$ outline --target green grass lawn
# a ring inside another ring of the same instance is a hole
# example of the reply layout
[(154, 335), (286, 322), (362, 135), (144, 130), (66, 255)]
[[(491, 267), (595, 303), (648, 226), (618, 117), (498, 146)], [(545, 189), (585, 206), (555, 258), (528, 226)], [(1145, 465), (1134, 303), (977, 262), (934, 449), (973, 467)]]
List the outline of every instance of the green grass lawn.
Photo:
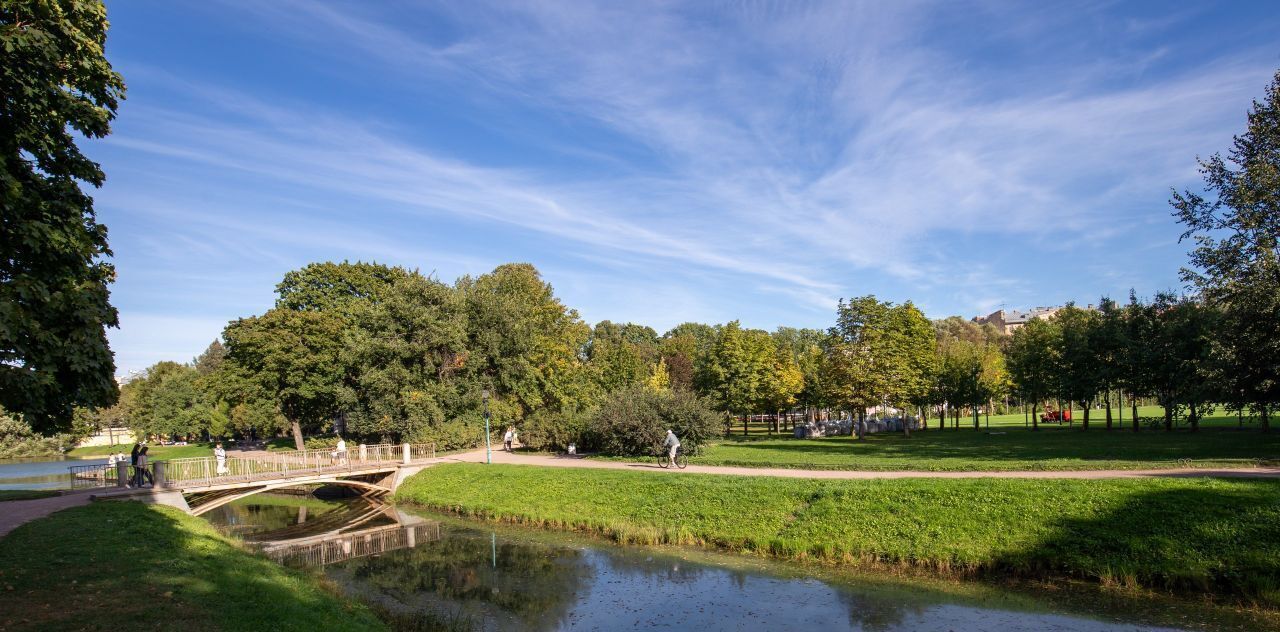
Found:
[[(753, 434), (747, 436), (735, 435), (712, 443), (690, 462), (706, 465), (813, 469), (976, 471), (1033, 470), (1130, 469), (1184, 467), (1248, 467), (1280, 461), (1280, 433), (1261, 433), (1254, 427), (1238, 428), (1235, 417), (1208, 417), (1199, 432), (1192, 433), (1184, 427), (1171, 432), (1144, 429), (1135, 434), (1127, 424), (1108, 431), (1103, 424), (1091, 419), (1090, 429), (1082, 432), (1078, 410), (1075, 425), (1042, 424), (1037, 432), (1024, 428), (1021, 414), (991, 417), (989, 429), (984, 418), (980, 431), (964, 420), (960, 428), (938, 429), (934, 418), (930, 430), (913, 432), (909, 438), (900, 433), (873, 433), (861, 441), (847, 436), (797, 440), (788, 435)], [(1140, 410), (1140, 417), (1159, 417), (1163, 412), (1155, 406)]]
[(24, 525), (0, 539), (0, 629), (9, 630), (319, 630), (380, 630), (386, 627), (364, 607), (334, 595), (320, 584), (317, 576), (286, 569), (239, 547), (204, 521), (171, 508), (132, 502), (100, 502), (63, 511)]
[[(168, 446), (149, 444), (148, 456), (154, 459), (165, 459), (212, 456), (214, 443), (191, 443), (185, 446)], [(133, 443), (108, 446), (96, 446), (76, 448), (70, 451), (68, 455), (74, 457), (104, 457), (114, 453), (124, 453), (126, 456), (130, 454)]]
[(0, 490), (0, 502), (8, 501), (27, 500), (51, 497), (59, 495), (57, 491), (43, 490)]
[(395, 499), (471, 516), (563, 529), (589, 531), (623, 542), (688, 544), (865, 567), (917, 568), (951, 575), (1018, 575), (1040, 578), (1069, 577), (1122, 586), (1213, 593), (1250, 600), (1272, 609), (1280, 606), (1280, 481), (1195, 479), (1055, 480), (1016, 479), (812, 481), (794, 479), (461, 464), (430, 467), (401, 486)]

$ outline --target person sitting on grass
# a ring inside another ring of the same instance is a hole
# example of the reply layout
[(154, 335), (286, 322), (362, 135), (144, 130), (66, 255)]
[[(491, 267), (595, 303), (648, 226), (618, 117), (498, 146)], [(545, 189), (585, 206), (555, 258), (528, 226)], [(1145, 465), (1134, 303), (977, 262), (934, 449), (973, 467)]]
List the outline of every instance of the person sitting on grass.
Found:
[(680, 447), (680, 442), (672, 430), (668, 429), (664, 443), (664, 447), (667, 448), (671, 465), (676, 465), (676, 453)]

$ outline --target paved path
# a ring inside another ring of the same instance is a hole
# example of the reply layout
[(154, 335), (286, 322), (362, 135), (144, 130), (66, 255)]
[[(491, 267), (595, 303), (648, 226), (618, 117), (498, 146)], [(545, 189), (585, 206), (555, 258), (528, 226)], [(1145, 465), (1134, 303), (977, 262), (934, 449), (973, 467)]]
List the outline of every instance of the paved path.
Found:
[(45, 498), (29, 500), (0, 502), (0, 538), (17, 527), (31, 520), (44, 517), (57, 511), (71, 507), (87, 504), (90, 500), (90, 494), (78, 493)]
[[(1280, 478), (1280, 468), (1189, 468), (1167, 469), (1039, 471), (911, 471), (849, 470), (811, 470), (784, 468), (760, 468), (690, 465), (685, 470), (665, 470), (656, 465), (656, 458), (640, 464), (562, 456), (493, 450), (493, 462), (542, 466), (688, 473), (818, 479), (873, 479), (940, 478), (954, 479), (979, 478), (1086, 479), (1101, 479), (1175, 477)], [(439, 458), (441, 462), (485, 462), (485, 450), (478, 450)]]

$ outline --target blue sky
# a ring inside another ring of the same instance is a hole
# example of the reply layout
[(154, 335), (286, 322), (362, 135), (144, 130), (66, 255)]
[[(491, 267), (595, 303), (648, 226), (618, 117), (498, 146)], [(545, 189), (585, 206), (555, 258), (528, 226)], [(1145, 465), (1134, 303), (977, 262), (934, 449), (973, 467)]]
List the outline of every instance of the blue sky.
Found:
[(122, 326), (109, 334), (121, 374), (163, 359), (188, 360), (216, 337), (228, 320), (268, 310), (280, 276), (311, 261), (359, 259), (409, 266), (448, 281), (511, 261), (531, 261), (586, 320), (640, 321), (661, 331), (683, 321), (827, 327), (838, 297), (872, 294), (897, 302), (912, 300), (934, 318), (1078, 301), (1176, 288), (1185, 253), (1167, 206), (1170, 188), (1198, 185), (1195, 156), (1225, 150), (1280, 61), (1280, 13), (1269, 3), (770, 2), (446, 4), (287, 1), (182, 3), (109, 0), (109, 57), (130, 87), (111, 138), (82, 144), (109, 174), (96, 206), (109, 231), (119, 276), (112, 293)]

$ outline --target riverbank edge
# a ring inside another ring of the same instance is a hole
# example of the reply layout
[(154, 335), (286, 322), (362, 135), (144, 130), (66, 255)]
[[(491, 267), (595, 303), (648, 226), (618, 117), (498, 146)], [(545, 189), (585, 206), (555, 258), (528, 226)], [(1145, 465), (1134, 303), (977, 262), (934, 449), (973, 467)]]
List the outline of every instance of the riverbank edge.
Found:
[[(780, 546), (768, 533), (759, 538), (740, 539), (692, 531), (684, 526), (588, 515), (557, 517), (538, 515), (536, 511), (515, 511), (496, 509), (477, 499), (424, 500), (414, 487), (427, 485), (428, 479), (455, 468), (476, 468), (472, 471), (555, 470), (558, 477), (564, 469), (522, 465), (451, 464), (429, 468), (408, 479), (389, 500), (395, 503), (456, 516), (496, 523), (587, 534), (621, 545), (665, 545), (694, 547), (714, 551), (757, 556), (886, 576), (934, 578), (944, 580), (986, 580), (1027, 582), (1049, 585), (1059, 582), (1081, 583), (1132, 595), (1179, 596), (1256, 614), (1280, 623), (1280, 591), (1276, 590), (1280, 561), (1269, 564), (1272, 572), (1267, 578), (1251, 578), (1262, 590), (1241, 590), (1235, 584), (1224, 594), (1212, 594), (1207, 591), (1224, 587), (1201, 578), (1177, 585), (1158, 586), (1141, 582), (1132, 570), (1095, 573), (1074, 571), (1066, 560), (1035, 560), (1023, 566), (923, 557), (895, 558), (880, 551), (855, 554), (837, 551), (822, 543)], [(861, 485), (884, 482), (905, 485), (992, 481), (1001, 484), (1080, 482), (1067, 479), (868, 479), (812, 480), (710, 474), (687, 478), (691, 480), (728, 479), (746, 484), (765, 481), (792, 481), (824, 488), (834, 485)], [(664, 473), (589, 469), (571, 471), (587, 477), (604, 473), (660, 479), (670, 476)], [(788, 523), (796, 523), (824, 491), (818, 490), (788, 517)], [(1112, 479), (1087, 482), (1091, 484), (1131, 484), (1145, 479)], [(524, 496), (540, 494), (536, 487), (513, 485)], [(486, 489), (486, 481), (474, 482), (468, 489)], [(1168, 482), (1212, 479), (1154, 479)], [(744, 513), (739, 518), (749, 521), (753, 516)], [(1276, 526), (1274, 536), (1280, 536), (1280, 526)], [(1272, 482), (1276, 489), (1280, 490), (1280, 482)], [(1025, 514), (1021, 509), (1013, 509), (1014, 513)]]
[[(201, 519), (168, 507), (132, 502), (97, 502), (60, 511), (27, 523), (0, 537), (0, 629), (27, 630), (132, 627), (147, 629), (308, 630), (318, 629), (385, 630), (389, 627), (367, 605), (343, 596), (337, 588), (316, 572), (287, 569), (254, 552)], [(93, 537), (84, 537), (87, 530), (96, 532)]]
[[(1280, 466), (1280, 459), (1248, 459), (1140, 461), (1113, 460), (1084, 463), (1056, 463), (1052, 461), (1029, 461), (1004, 464), (987, 462), (953, 466), (922, 466), (910, 463), (886, 465), (880, 464), (767, 463), (758, 461), (691, 457), (689, 464), (710, 467), (737, 467), (764, 470), (775, 469), (842, 472), (933, 472), (948, 473), (1065, 472), (1125, 471), (1197, 469), (1245, 470)], [(589, 460), (635, 464), (649, 464), (655, 460), (651, 457), (616, 457), (593, 455), (583, 455)], [(556, 453), (527, 451), (531, 454), (559, 455)]]

